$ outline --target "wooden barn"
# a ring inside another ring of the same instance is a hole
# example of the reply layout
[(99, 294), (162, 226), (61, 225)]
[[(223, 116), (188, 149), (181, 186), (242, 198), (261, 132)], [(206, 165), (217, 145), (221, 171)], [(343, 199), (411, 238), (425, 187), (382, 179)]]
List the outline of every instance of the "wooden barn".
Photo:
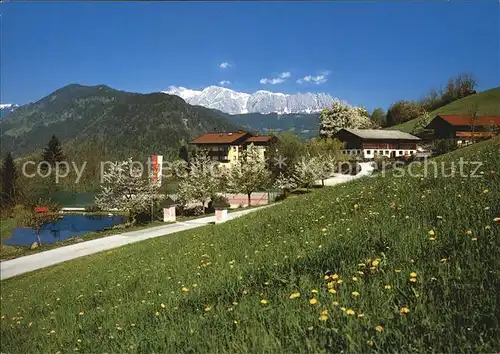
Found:
[(344, 143), (345, 148), (342, 151), (343, 154), (358, 156), (365, 159), (373, 159), (378, 156), (384, 156), (388, 158), (397, 158), (416, 154), (417, 150), (417, 144), (421, 139), (408, 133), (403, 132), (396, 130), (351, 129), (346, 129), (339, 130), (335, 137)]
[(499, 134), (500, 128), (500, 116), (476, 116), (476, 117), (468, 115), (437, 115), (425, 128), (434, 130), (434, 139), (455, 139), (458, 145), (469, 145), (475, 141), (487, 139)]

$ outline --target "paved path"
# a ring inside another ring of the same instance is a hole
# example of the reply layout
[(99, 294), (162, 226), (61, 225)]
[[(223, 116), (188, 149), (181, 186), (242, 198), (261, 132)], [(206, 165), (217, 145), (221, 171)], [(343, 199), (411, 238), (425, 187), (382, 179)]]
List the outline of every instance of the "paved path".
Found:
[[(118, 234), (58, 248), (6, 261), (0, 263), (0, 279), (2, 280), (39, 269), (47, 267), (77, 258), (148, 239), (170, 234), (203, 226), (215, 222), (215, 216), (200, 218), (171, 224)], [(262, 207), (228, 213), (228, 219), (232, 219), (266, 207)]]
[[(324, 186), (331, 186), (347, 182), (363, 177), (372, 175), (373, 171), (374, 171), (374, 167), (372, 162), (360, 162), (359, 164), (361, 168), (360, 172), (355, 175), (351, 175), (337, 174), (330, 178), (324, 180)], [(322, 185), (321, 180), (315, 182), (316, 185)]]

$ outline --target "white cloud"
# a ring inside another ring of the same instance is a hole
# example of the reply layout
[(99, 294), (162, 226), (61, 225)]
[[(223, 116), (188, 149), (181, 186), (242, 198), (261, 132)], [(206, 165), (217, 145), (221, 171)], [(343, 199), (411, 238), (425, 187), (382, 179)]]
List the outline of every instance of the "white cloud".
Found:
[(320, 74), (315, 76), (311, 75), (308, 75), (302, 78), (297, 80), (296, 82), (300, 84), (307, 83), (313, 83), (318, 85), (324, 83), (329, 79), (327, 78), (330, 73), (329, 69), (324, 71), (320, 72)]
[(231, 84), (231, 82), (227, 80), (223, 80), (218, 83), (222, 86), (223, 86)]
[(231, 64), (228, 62), (223, 62), (219, 64), (219, 68), (225, 69), (231, 67)]
[(285, 79), (291, 77), (291, 73), (289, 72), (282, 72), (275, 78), (262, 78), (260, 81), (261, 84), (272, 84), (272, 85), (281, 83), (285, 81)]

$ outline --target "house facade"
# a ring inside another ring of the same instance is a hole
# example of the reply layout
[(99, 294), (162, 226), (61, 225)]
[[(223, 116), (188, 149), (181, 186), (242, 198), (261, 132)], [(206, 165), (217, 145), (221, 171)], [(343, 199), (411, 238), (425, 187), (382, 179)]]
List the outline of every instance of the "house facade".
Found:
[(191, 144), (195, 145), (199, 148), (207, 151), (212, 160), (218, 162), (222, 165), (229, 167), (237, 163), (243, 155), (248, 145), (252, 144), (256, 147), (258, 152), (263, 160), (265, 157), (265, 152), (270, 145), (277, 139), (273, 136), (265, 135), (260, 135), (243, 131), (239, 131), (235, 132), (209, 132), (193, 140)]
[(476, 116), (476, 117), (468, 115), (437, 115), (425, 128), (434, 130), (434, 139), (456, 139), (457, 145), (462, 146), (468, 145), (476, 141), (490, 138), (499, 134), (500, 126), (500, 116)]
[(346, 129), (338, 131), (335, 137), (344, 143), (344, 148), (341, 152), (346, 155), (355, 156), (365, 159), (373, 159), (377, 157), (398, 158), (402, 158), (416, 154), (417, 150), (417, 145), (422, 139), (410, 134), (396, 130), (353, 129)]

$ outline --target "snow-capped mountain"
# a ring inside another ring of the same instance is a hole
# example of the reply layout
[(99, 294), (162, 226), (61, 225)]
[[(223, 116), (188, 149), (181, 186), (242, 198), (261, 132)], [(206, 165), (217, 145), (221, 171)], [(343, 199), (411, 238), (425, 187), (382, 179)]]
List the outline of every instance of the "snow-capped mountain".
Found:
[(209, 86), (202, 90), (193, 90), (181, 87), (170, 86), (167, 91), (163, 91), (163, 93), (176, 95), (182, 98), (188, 103), (194, 105), (200, 105), (205, 107), (219, 110), (229, 114), (260, 113), (266, 114), (275, 112), (280, 114), (297, 113), (311, 113), (318, 112), (322, 109), (331, 105), (334, 100), (334, 98), (328, 94), (322, 93), (307, 93), (289, 94), (277, 93), (261, 90), (251, 94), (234, 91), (227, 88), (215, 86)]
[(0, 118), (4, 118), (12, 112), (17, 108), (20, 106), (16, 104), (0, 104)]

